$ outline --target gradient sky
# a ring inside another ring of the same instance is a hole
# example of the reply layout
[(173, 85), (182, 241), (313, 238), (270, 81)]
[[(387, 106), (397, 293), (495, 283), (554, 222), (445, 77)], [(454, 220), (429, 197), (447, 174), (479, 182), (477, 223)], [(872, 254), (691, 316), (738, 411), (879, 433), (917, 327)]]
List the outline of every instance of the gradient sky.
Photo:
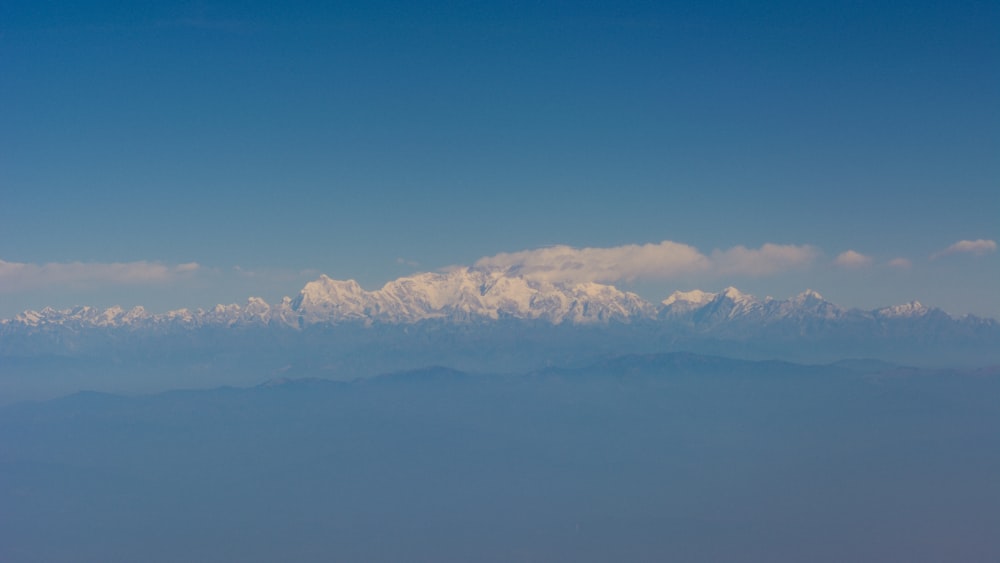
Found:
[(395, 277), (552, 245), (599, 248), (673, 241), (711, 257), (772, 244), (808, 248), (808, 259), (764, 272), (723, 268), (626, 277), (616, 284), (658, 301), (676, 289), (739, 287), (754, 294), (785, 297), (810, 287), (842, 306), (877, 307), (916, 299), (950, 312), (1000, 316), (1000, 70), (1000, 4), (993, 2), (667, 2), (463, 3), (363, 2), (320, 6), (291, 2), (6, 2), (0, 9), (0, 317), (46, 306), (141, 304), (154, 311), (291, 295), (320, 273), (375, 288)]

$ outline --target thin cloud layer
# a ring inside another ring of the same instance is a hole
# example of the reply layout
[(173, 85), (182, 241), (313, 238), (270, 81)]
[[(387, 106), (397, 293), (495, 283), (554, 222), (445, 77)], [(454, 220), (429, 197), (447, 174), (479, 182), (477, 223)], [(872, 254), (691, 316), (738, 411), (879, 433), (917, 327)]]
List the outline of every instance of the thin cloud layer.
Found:
[(714, 250), (709, 257), (692, 246), (671, 241), (657, 243), (601, 248), (575, 248), (563, 245), (496, 255), (478, 260), (474, 267), (489, 269), (502, 269), (514, 274), (541, 281), (577, 283), (588, 282), (610, 283), (618, 281), (669, 279), (691, 274), (765, 276), (808, 265), (819, 253), (811, 246), (766, 244), (756, 250), (740, 246), (724, 250)]
[(820, 253), (818, 249), (809, 245), (783, 245), (768, 243), (757, 249), (752, 249), (739, 245), (726, 250), (716, 250), (712, 252), (712, 260), (715, 273), (723, 275), (739, 275), (757, 277), (771, 275), (785, 271), (803, 268), (813, 262)]
[(901, 269), (908, 269), (912, 267), (912, 263), (909, 259), (901, 257), (897, 257), (889, 261), (888, 264), (891, 267)]
[(137, 285), (163, 283), (185, 276), (193, 274), (201, 269), (200, 265), (193, 262), (174, 265), (143, 261), (105, 263), (87, 262), (50, 263), (40, 264), (0, 261), (0, 292), (18, 291), (43, 287), (63, 286), (74, 288), (108, 285)]
[(560, 245), (511, 253), (503, 253), (478, 260), (474, 266), (481, 268), (500, 269), (532, 279), (551, 282), (596, 282), (607, 283), (621, 280), (650, 279), (663, 279), (708, 270), (711, 266), (711, 261), (694, 247), (670, 241), (664, 241), (658, 244), (630, 245), (606, 248), (576, 248)]
[(949, 255), (956, 254), (967, 253), (980, 256), (997, 250), (997, 244), (994, 240), (979, 239), (977, 240), (962, 240), (955, 243), (943, 250), (932, 255), (931, 260)]
[(852, 250), (847, 250), (836, 257), (834, 264), (840, 267), (854, 269), (868, 266), (874, 261), (871, 257)]

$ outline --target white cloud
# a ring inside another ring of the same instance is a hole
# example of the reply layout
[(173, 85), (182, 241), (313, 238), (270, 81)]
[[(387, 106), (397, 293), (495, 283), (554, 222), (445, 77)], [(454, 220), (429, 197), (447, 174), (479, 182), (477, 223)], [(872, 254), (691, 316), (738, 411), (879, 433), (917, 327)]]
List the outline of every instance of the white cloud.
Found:
[(105, 263), (87, 262), (50, 263), (40, 264), (0, 261), (0, 292), (18, 291), (43, 287), (62, 286), (77, 288), (99, 285), (136, 285), (162, 283), (193, 274), (201, 269), (199, 264), (192, 262), (170, 266), (157, 262), (140, 261)]
[(484, 268), (501, 268), (526, 277), (553, 282), (612, 282), (620, 280), (633, 280), (639, 278), (660, 279), (707, 270), (710, 266), (710, 260), (693, 247), (669, 241), (656, 244), (630, 245), (606, 248), (577, 248), (561, 245), (510, 253), (504, 253), (478, 260), (475, 265)]
[(889, 261), (888, 264), (891, 267), (901, 269), (908, 269), (912, 267), (912, 261), (906, 258), (898, 257)]
[(855, 269), (868, 266), (874, 261), (871, 257), (852, 250), (848, 250), (838, 255), (833, 263), (836, 265), (845, 268)]
[(804, 266), (813, 260), (818, 253), (813, 247), (805, 246), (766, 244), (757, 250), (739, 246), (724, 250), (716, 250), (707, 256), (694, 247), (671, 241), (657, 243), (601, 248), (577, 248), (561, 245), (510, 253), (503, 253), (478, 260), (474, 265), (479, 268), (502, 269), (530, 278), (552, 282), (593, 282), (610, 283), (623, 280), (628, 281), (639, 279), (669, 279), (685, 275), (700, 274), (762, 276)]
[(997, 244), (994, 240), (979, 239), (977, 240), (961, 240), (951, 245), (947, 248), (934, 254), (929, 257), (933, 260), (948, 255), (962, 253), (969, 253), (978, 256), (997, 250)]

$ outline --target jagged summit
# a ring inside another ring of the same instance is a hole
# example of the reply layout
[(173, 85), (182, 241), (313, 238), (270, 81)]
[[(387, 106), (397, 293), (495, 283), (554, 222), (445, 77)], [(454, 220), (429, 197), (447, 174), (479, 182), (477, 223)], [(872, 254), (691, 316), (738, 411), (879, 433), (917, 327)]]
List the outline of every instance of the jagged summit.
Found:
[(811, 289), (807, 289), (796, 296), (794, 300), (798, 302), (804, 302), (812, 300), (817, 301), (825, 301), (822, 295), (815, 291)]
[(716, 297), (715, 293), (706, 292), (701, 290), (694, 290), (690, 291), (675, 291), (667, 298), (660, 303), (665, 306), (670, 306), (676, 304), (683, 304), (695, 306), (704, 305)]
[(876, 313), (883, 317), (894, 318), (899, 318), (918, 317), (926, 315), (932, 311), (918, 301), (914, 300), (907, 303), (878, 309)]
[(301, 314), (305, 323), (355, 319), (374, 322), (409, 323), (430, 319), (448, 319), (461, 320), (510, 318), (541, 319), (556, 323), (568, 322), (581, 323), (614, 321), (626, 322), (652, 313), (652, 306), (634, 294), (620, 291), (612, 286), (592, 283), (580, 284), (556, 284), (509, 276), (499, 271), (465, 268), (457, 268), (446, 272), (424, 273), (391, 281), (378, 290), (366, 291), (353, 281), (342, 282), (323, 277), (306, 285), (299, 297), (291, 302), (291, 308)]
[(724, 289), (720, 295), (734, 302), (745, 302), (754, 301), (755, 299), (752, 295), (746, 294), (742, 292), (733, 286), (729, 286)]

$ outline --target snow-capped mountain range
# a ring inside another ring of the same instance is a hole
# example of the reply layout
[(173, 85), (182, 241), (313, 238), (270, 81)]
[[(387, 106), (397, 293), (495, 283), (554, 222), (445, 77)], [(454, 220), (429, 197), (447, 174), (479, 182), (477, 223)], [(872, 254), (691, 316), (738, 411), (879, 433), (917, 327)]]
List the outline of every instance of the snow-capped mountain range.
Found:
[(472, 268), (458, 268), (445, 272), (420, 274), (391, 281), (378, 290), (368, 291), (352, 280), (342, 281), (323, 276), (306, 284), (296, 297), (273, 304), (252, 296), (245, 304), (218, 305), (210, 310), (182, 309), (155, 315), (138, 306), (128, 310), (116, 306), (103, 310), (85, 306), (61, 310), (27, 311), (0, 322), (0, 333), (44, 327), (111, 328), (278, 326), (300, 329), (311, 325), (357, 323), (411, 324), (431, 320), (465, 323), (506, 319), (538, 320), (554, 324), (594, 325), (603, 323), (668, 322), (706, 329), (734, 323), (769, 324), (792, 321), (892, 322), (901, 320), (934, 319), (945, 322), (996, 325), (994, 320), (968, 316), (954, 319), (939, 309), (924, 307), (918, 301), (869, 311), (841, 308), (810, 289), (790, 299), (757, 298), (730, 287), (718, 293), (701, 291), (675, 292), (657, 305), (610, 285), (594, 283), (551, 283), (509, 274), (503, 271)]
[(695, 291), (675, 292), (657, 304), (610, 285), (594, 283), (554, 283), (499, 270), (460, 268), (399, 278), (376, 290), (366, 290), (353, 280), (342, 281), (323, 276), (306, 284), (297, 296), (272, 303), (253, 297), (242, 304), (218, 305), (212, 308), (155, 313), (142, 309), (78, 307), (25, 312), (0, 322), (0, 399), (50, 396), (83, 388), (157, 389), (190, 386), (249, 384), (280, 376), (350, 379), (438, 365), (478, 373), (512, 373), (591, 362), (626, 354), (647, 354), (677, 351), (752, 359), (776, 359), (806, 363), (824, 363), (849, 358), (865, 358), (905, 364), (978, 366), (1000, 364), (1000, 322), (971, 316), (957, 318), (915, 302), (873, 310), (843, 309), (810, 290), (788, 299), (758, 298), (730, 287), (718, 292)]

